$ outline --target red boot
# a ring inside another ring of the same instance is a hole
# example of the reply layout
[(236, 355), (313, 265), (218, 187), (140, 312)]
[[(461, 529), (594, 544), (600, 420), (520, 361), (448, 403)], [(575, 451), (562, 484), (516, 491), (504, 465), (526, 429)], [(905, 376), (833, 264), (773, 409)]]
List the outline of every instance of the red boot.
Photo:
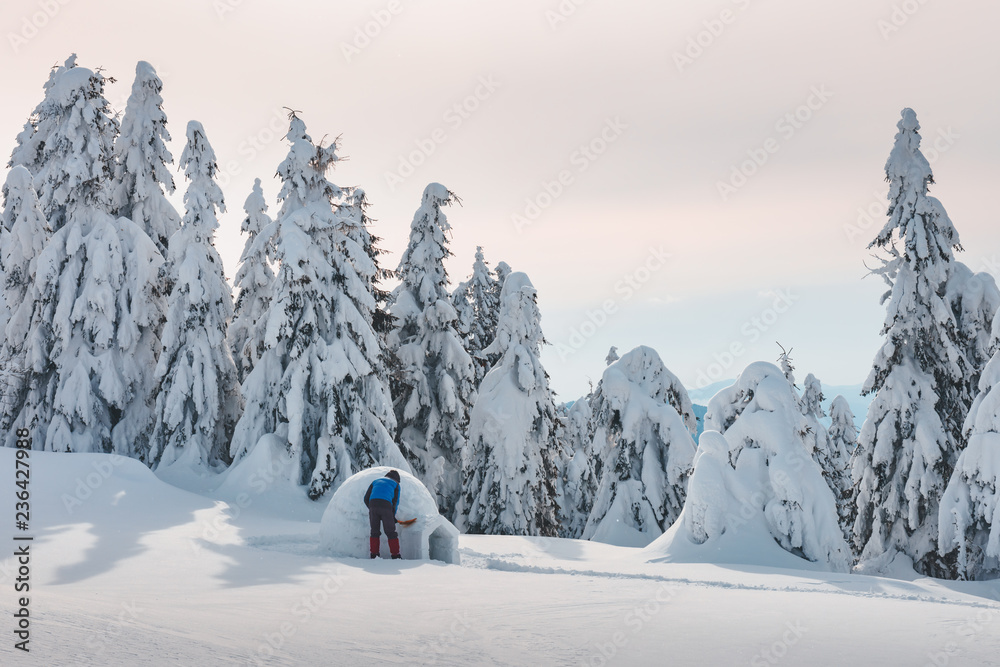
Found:
[(380, 547), (380, 538), (370, 537), (370, 556), (373, 560), (375, 558), (379, 555)]
[(392, 559), (401, 559), (399, 540), (396, 538), (394, 539), (389, 539), (388, 542), (391, 554)]

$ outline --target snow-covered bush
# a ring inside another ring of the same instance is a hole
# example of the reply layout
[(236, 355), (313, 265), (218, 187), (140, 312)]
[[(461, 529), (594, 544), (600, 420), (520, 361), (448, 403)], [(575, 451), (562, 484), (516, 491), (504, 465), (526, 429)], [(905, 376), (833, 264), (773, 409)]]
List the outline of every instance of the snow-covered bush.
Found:
[(680, 517), (665, 535), (648, 547), (650, 556), (690, 558), (692, 553), (709, 562), (750, 562), (779, 565), (788, 561), (774, 551), (775, 544), (786, 552), (835, 571), (848, 571), (852, 556), (839, 527), (835, 501), (819, 466), (804, 446), (796, 427), (802, 418), (798, 400), (784, 372), (773, 364), (757, 361), (742, 372), (729, 395), (744, 395), (742, 409), (724, 434), (709, 429), (702, 433), (687, 491), (687, 499)]
[(665, 366), (655, 350), (641, 345), (607, 367), (592, 399), (594, 446), (602, 460), (600, 482), (582, 538), (626, 546), (644, 546), (657, 537), (676, 520), (684, 504), (686, 484), (691, 470), (695, 447), (692, 437), (696, 424), (691, 402), (682, 384)]

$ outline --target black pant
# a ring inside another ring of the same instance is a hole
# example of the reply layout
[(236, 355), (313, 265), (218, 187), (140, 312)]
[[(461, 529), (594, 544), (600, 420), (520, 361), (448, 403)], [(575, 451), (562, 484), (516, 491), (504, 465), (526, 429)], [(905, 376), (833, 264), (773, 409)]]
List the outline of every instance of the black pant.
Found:
[(397, 539), (396, 523), (394, 510), (391, 502), (383, 499), (371, 499), (369, 505), (369, 512), (371, 532), (371, 538), (380, 538), (380, 522), (384, 528), (387, 539)]

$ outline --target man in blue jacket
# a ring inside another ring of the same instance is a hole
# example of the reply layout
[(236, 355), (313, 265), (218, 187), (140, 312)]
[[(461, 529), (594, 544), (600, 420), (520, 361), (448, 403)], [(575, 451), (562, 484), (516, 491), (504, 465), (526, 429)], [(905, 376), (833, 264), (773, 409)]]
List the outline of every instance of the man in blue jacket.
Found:
[(364, 501), (369, 510), (370, 524), (371, 528), (370, 545), (371, 558), (375, 559), (379, 555), (380, 547), (380, 523), (384, 528), (392, 559), (401, 559), (398, 537), (395, 526), (396, 522), (395, 513), (398, 508), (400, 493), (400, 476), (396, 470), (391, 470), (382, 478), (376, 479), (369, 487), (364, 497)]

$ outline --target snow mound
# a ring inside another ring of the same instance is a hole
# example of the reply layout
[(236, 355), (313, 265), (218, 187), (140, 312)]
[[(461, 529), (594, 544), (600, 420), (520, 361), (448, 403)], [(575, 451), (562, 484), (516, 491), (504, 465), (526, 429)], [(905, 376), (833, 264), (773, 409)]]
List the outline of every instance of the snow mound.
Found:
[[(411, 526), (398, 526), (401, 555), (408, 560), (437, 560), (452, 564), (459, 564), (458, 541), (459, 531), (439, 513), (435, 499), (427, 488), (413, 475), (397, 469), (400, 475), (400, 499), (396, 517), (401, 520), (418, 519)], [(333, 556), (369, 558), (369, 536), (370, 532), (368, 512), (363, 499), (370, 484), (393, 468), (381, 466), (364, 470), (347, 479), (334, 494), (323, 515), (320, 531), (320, 550)], [(381, 552), (382, 557), (389, 557), (386, 537), (383, 533)]]

